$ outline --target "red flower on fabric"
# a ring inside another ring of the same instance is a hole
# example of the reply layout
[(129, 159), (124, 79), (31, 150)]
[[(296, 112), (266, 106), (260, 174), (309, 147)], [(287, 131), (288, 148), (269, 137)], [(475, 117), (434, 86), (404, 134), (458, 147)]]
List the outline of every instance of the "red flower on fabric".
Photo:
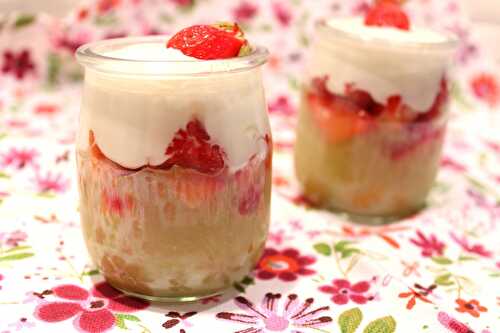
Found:
[(464, 251), (465, 251), (469, 253), (479, 255), (479, 256), (489, 258), (493, 256), (493, 253), (485, 248), (482, 244), (471, 244), (465, 235), (461, 237), (460, 237), (452, 232), (451, 231), (450, 236)]
[(35, 65), (32, 60), (30, 52), (27, 48), (16, 53), (12, 51), (5, 51), (3, 54), (3, 62), (2, 71), (4, 74), (11, 73), (19, 80), (22, 80), (25, 76), (27, 74), (31, 72), (34, 73), (35, 71)]
[(105, 13), (117, 7), (121, 4), (122, 0), (99, 0), (97, 3), (97, 9), (99, 13)]
[(271, 114), (278, 114), (286, 117), (290, 117), (295, 115), (296, 113), (296, 109), (291, 103), (288, 97), (284, 95), (279, 95), (273, 102), (269, 103), (268, 107), (270, 115)]
[(487, 312), (488, 310), (487, 308), (481, 305), (478, 301), (474, 299), (469, 301), (466, 301), (462, 299), (457, 299), (456, 302), (458, 306), (455, 310), (461, 313), (467, 313), (476, 318), (478, 318), (479, 317), (481, 312)]
[(332, 285), (328, 285), (322, 286), (318, 289), (321, 291), (328, 294), (332, 294), (331, 300), (338, 305), (342, 305), (347, 304), (350, 300), (358, 304), (364, 304), (368, 301), (372, 299), (372, 297), (366, 294), (370, 288), (370, 283), (367, 281), (362, 281), (352, 284), (346, 279), (335, 279), (332, 281)]
[(65, 192), (69, 185), (69, 181), (63, 178), (63, 175), (59, 173), (57, 174), (53, 174), (49, 170), (44, 176), (39, 173), (36, 174), (35, 182), (38, 189), (41, 193), (53, 192), (60, 193)]
[(251, 19), (256, 15), (258, 11), (258, 7), (254, 4), (252, 2), (246, 1), (244, 0), (239, 3), (238, 6), (233, 9), (233, 14), (235, 21), (240, 22), (242, 22), (247, 21)]
[(130, 313), (144, 309), (149, 306), (149, 302), (127, 296), (115, 289), (105, 282), (101, 282), (93, 287), (90, 292), (78, 286), (69, 284), (57, 286), (51, 290), (53, 294), (61, 300), (50, 302), (43, 302), (36, 307), (34, 315), (37, 319), (50, 323), (60, 322), (75, 317), (73, 324), (75, 328), (81, 331), (91, 333), (99, 333), (107, 331), (115, 326), (116, 319), (114, 313)]
[(12, 166), (17, 169), (22, 169), (28, 165), (33, 165), (35, 159), (38, 155), (37, 151), (33, 149), (24, 149), (26, 148), (19, 149), (15, 148), (11, 148), (8, 152), (2, 155), (2, 160), (0, 164), (4, 166)]
[(416, 233), (417, 235), (417, 239), (410, 239), (411, 243), (423, 249), (421, 253), (425, 257), (430, 257), (436, 255), (443, 255), (445, 244), (437, 239), (437, 238), (433, 233), (426, 237), (419, 229)]
[(306, 276), (314, 274), (314, 270), (307, 268), (311, 264), (315, 263), (316, 259), (311, 256), (301, 256), (298, 250), (292, 248), (288, 248), (281, 251), (271, 248), (266, 248), (257, 266), (257, 272), (256, 277), (265, 280), (272, 279), (276, 277), (283, 281), (294, 281), (300, 276)]
[(289, 25), (292, 18), (291, 10), (283, 3), (285, 2), (278, 2), (276, 1), (272, 3), (272, 9), (275, 17), (281, 25), (285, 27)]
[(476, 97), (490, 105), (492, 107), (497, 105), (500, 100), (500, 85), (497, 80), (495, 76), (487, 73), (480, 73), (473, 77), (470, 81), (470, 85), (473, 92)]

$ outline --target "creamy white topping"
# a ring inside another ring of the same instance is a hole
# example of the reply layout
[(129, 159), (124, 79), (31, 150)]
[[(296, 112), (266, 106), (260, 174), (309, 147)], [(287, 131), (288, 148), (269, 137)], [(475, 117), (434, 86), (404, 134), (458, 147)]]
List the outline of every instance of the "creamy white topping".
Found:
[(361, 19), (349, 18), (331, 20), (326, 25), (346, 33), (347, 38), (337, 38), (333, 32), (330, 40), (324, 37), (316, 44), (313, 52), (313, 58), (311, 66), (311, 76), (329, 76), (328, 87), (331, 91), (340, 94), (344, 93), (346, 84), (353, 84), (356, 88), (369, 92), (377, 102), (385, 104), (391, 95), (401, 95), (404, 102), (417, 112), (426, 112), (431, 106), (440, 89), (440, 82), (445, 73), (453, 48), (439, 48), (439, 45), (449, 41), (449, 37), (423, 28), (413, 27), (408, 31), (391, 28), (365, 26)]
[[(78, 144), (80, 149), (87, 149), (89, 129), (94, 131), (96, 142), (107, 157), (125, 167), (134, 169), (147, 165), (155, 166), (163, 163), (168, 157), (165, 153), (166, 149), (179, 129), (184, 129), (189, 121), (195, 117), (203, 123), (214, 144), (220, 144), (227, 156), (227, 165), (232, 169), (237, 169), (245, 165), (252, 155), (265, 152), (265, 142), (261, 139), (269, 130), (265, 107), (266, 107), (259, 68), (241, 72), (213, 74), (209, 76), (168, 76), (152, 78), (146, 75), (136, 76), (129, 75), (125, 76), (97, 72), (87, 69), (86, 73), (79, 139)], [(156, 60), (172, 60), (172, 63), (162, 64), (168, 66), (176, 66), (175, 60), (200, 61), (186, 56), (176, 50), (168, 49), (162, 43), (142, 43), (106, 53), (107, 56), (125, 59)], [(120, 66), (143, 65), (142, 61), (135, 64), (113, 64), (114, 71)]]
[(129, 60), (154, 61), (200, 61), (198, 59), (184, 55), (181, 51), (173, 48), (167, 48), (166, 45), (156, 42), (150, 42), (148, 43), (132, 44), (118, 48), (114, 50), (107, 51), (104, 55), (110, 57)]

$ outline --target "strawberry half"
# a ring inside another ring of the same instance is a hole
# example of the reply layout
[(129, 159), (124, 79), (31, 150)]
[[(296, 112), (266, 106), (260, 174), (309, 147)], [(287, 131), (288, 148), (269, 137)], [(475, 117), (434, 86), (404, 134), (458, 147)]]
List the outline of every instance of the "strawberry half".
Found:
[(179, 129), (176, 133), (173, 139), (164, 153), (170, 157), (158, 168), (165, 169), (169, 169), (175, 165), (183, 168), (192, 169), (204, 174), (214, 175), (225, 169), (225, 153), (219, 145), (210, 143), (210, 137), (203, 125), (199, 120), (195, 118), (188, 123), (185, 129)]
[(368, 11), (365, 17), (364, 25), (371, 26), (388, 27), (392, 27), (403, 30), (410, 30), (410, 22), (408, 17), (399, 5), (388, 1), (383, 1), (379, 2)]
[(173, 36), (167, 43), (167, 47), (178, 49), (185, 55), (204, 60), (221, 59), (225, 59), (247, 54), (249, 50), (248, 44), (242, 31), (237, 24), (222, 23), (213, 25), (196, 25), (183, 29)]

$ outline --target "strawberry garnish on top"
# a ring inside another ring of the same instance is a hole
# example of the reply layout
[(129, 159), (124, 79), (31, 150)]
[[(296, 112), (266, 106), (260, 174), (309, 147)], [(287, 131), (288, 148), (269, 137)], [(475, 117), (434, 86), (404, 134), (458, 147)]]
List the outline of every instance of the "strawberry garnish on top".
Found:
[(178, 49), (185, 55), (204, 60), (221, 59), (226, 59), (247, 54), (249, 50), (248, 43), (244, 37), (244, 33), (236, 23), (221, 23), (212, 25), (196, 25), (188, 27), (180, 31), (171, 38), (167, 43), (167, 47)]
[(187, 124), (185, 129), (179, 129), (175, 134), (173, 139), (167, 148), (165, 154), (170, 157), (159, 167), (163, 169), (169, 169), (175, 165), (183, 168), (192, 169), (204, 174), (214, 175), (217, 174), (225, 168), (225, 159), (226, 155), (223, 149), (218, 145), (210, 142), (210, 137), (203, 125), (198, 119), (195, 118)]
[(368, 26), (391, 27), (403, 30), (410, 30), (410, 21), (408, 17), (401, 7), (394, 1), (386, 0), (384, 1), (378, 1), (366, 14), (364, 23)]

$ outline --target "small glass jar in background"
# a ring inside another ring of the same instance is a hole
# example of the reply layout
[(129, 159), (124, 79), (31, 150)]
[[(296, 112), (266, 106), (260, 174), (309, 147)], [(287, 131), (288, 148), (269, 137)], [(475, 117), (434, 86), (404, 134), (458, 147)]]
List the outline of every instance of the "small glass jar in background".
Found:
[(295, 163), (296, 173), (306, 196), (316, 204), (335, 210), (343, 211), (358, 217), (368, 217), (368, 223), (375, 223), (411, 214), (423, 207), (426, 197), (432, 186), (438, 169), (448, 115), (448, 85), (446, 74), (456, 43), (453, 38), (424, 29), (415, 28), (409, 31), (401, 31), (396, 29), (364, 26), (362, 20), (346, 18), (319, 23), (316, 27), (316, 37), (303, 86), (295, 150)]
[(77, 159), (81, 220), (84, 237), (91, 257), (107, 281), (113, 286), (131, 295), (158, 301), (190, 301), (220, 293), (239, 281), (253, 269), (261, 254), (267, 237), (270, 213), (271, 164), (272, 145), (260, 69), (267, 59), (267, 50), (257, 47), (250, 55), (222, 60), (193, 61), (164, 59), (166, 37), (139, 37), (103, 41), (83, 46), (77, 50), (78, 61), (85, 66), (85, 78), (77, 148)]

